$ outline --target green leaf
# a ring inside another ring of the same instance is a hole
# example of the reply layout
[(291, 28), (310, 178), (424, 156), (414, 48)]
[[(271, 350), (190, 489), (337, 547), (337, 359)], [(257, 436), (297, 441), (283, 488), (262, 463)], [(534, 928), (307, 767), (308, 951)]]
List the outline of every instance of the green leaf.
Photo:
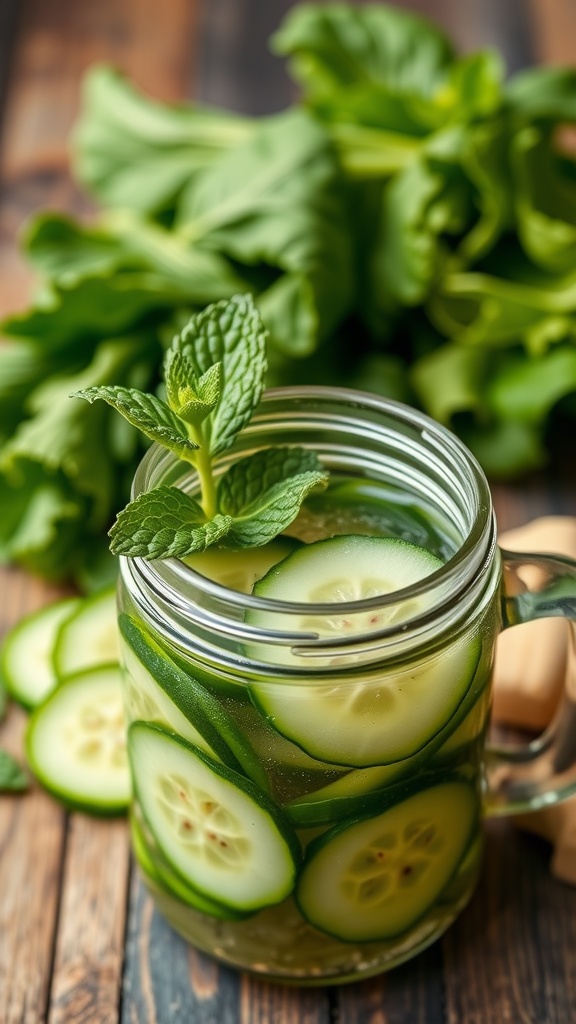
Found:
[(160, 486), (149, 492), (143, 493), (118, 514), (115, 524), (110, 531), (111, 549), (114, 554), (151, 559), (174, 557), (180, 558), (195, 551), (201, 551), (226, 536), (232, 523), (231, 517), (217, 514), (211, 521), (206, 521), (201, 506), (192, 497), (175, 487)]
[(260, 498), (262, 494), (290, 477), (300, 474), (317, 472), (326, 474), (315, 452), (297, 447), (279, 446), (262, 450), (234, 462), (220, 480), (218, 487), (218, 507), (225, 514), (235, 517)]
[(252, 128), (252, 121), (228, 112), (206, 109), (191, 105), (171, 106), (146, 98), (130, 85), (121, 74), (104, 64), (91, 69), (84, 79), (81, 115), (74, 132), (73, 158), (76, 175), (104, 204), (147, 212), (170, 209), (180, 191), (198, 169), (211, 164), (218, 154), (250, 135)]
[(52, 353), (66, 352), (75, 366), (80, 350), (85, 359), (89, 359), (96, 343), (100, 340), (120, 335), (142, 325), (157, 311), (167, 310), (183, 300), (182, 291), (150, 272), (121, 270), (113, 275), (84, 277), (79, 281), (63, 283), (50, 283), (36, 298), (35, 302), (28, 311), (6, 318), (0, 326), (4, 333), (12, 337), (36, 340)]
[(542, 424), (550, 411), (560, 398), (576, 391), (576, 347), (562, 346), (553, 349), (540, 357), (528, 358), (518, 355), (508, 358), (490, 384), (486, 398), (500, 418), (530, 424)]
[(91, 363), (78, 374), (51, 378), (34, 391), (28, 402), (29, 418), (24, 420), (10, 439), (0, 451), (0, 472), (17, 485), (26, 463), (35, 463), (45, 468), (48, 479), (62, 475), (70, 484), (74, 492), (89, 500), (91, 509), (89, 521), (93, 528), (102, 527), (106, 522), (117, 498), (114, 468), (109, 458), (105, 440), (109, 416), (104, 407), (94, 416), (83, 403), (70, 401), (69, 393), (98, 385), (102, 385), (124, 376), (140, 358), (138, 341), (130, 338), (103, 343), (99, 346)]
[(126, 256), (117, 240), (107, 232), (97, 227), (89, 228), (80, 225), (67, 216), (50, 212), (41, 212), (28, 222), (22, 238), (22, 244), (27, 257), (35, 268), (48, 276), (65, 280), (68, 286), (86, 276), (112, 273), (126, 261)]
[(164, 364), (165, 380), (168, 403), (173, 411), (185, 421), (195, 426), (199, 425), (213, 410), (221, 399), (222, 385), (222, 362), (215, 363), (199, 379), (195, 374), (193, 366), (188, 357), (179, 349), (171, 348), (167, 352)]
[(28, 777), (16, 760), (11, 757), (6, 750), (0, 749), (0, 792), (21, 792), (27, 789), (29, 785), (29, 781)]
[(42, 464), (30, 459), (19, 464), (17, 474), (0, 474), (0, 505), (2, 512), (0, 519), (0, 564), (17, 563), (29, 571), (53, 580), (60, 580), (69, 576), (78, 559), (78, 554), (87, 545), (87, 524), (92, 515), (89, 500), (76, 492), (62, 472), (52, 471)]
[(91, 403), (101, 399), (114, 408), (130, 423), (136, 427), (152, 440), (157, 442), (181, 457), (187, 458), (199, 446), (189, 438), (183, 422), (164, 401), (152, 394), (146, 394), (136, 389), (117, 386), (96, 386), (73, 393), (70, 397), (84, 399)]
[(341, 3), (316, 4), (308, 3), (293, 8), (271, 41), (273, 51), (290, 57), (290, 71), (309, 96), (321, 97), (339, 88), (348, 89), (365, 82), (385, 84), (391, 93), (412, 93), (423, 97), (431, 95), (439, 83), (445, 68), (453, 59), (453, 48), (441, 30), (414, 14), (390, 6), (374, 4), (355, 7)]
[(299, 448), (279, 447), (264, 450), (235, 462), (221, 479), (218, 489), (218, 503), (222, 513), (232, 518), (232, 524), (226, 538), (227, 545), (234, 547), (250, 547), (265, 544), (284, 530), (296, 517), (305, 498), (311, 491), (326, 488), (329, 476), (321, 465), (315, 453)]
[(511, 479), (540, 468), (546, 463), (546, 455), (540, 427), (511, 420), (505, 420), (486, 425), (475, 423), (459, 423), (459, 432), (464, 442), (476, 457), (491, 478), (500, 479)]
[[(253, 139), (220, 158), (209, 170), (195, 178), (179, 205), (178, 232), (205, 250), (222, 252), (241, 264), (257, 268), (267, 285), (275, 281), (279, 271), (291, 277), (286, 289), (280, 285), (273, 296), (276, 310), (283, 304), (286, 313), (274, 317), (275, 330), (285, 321), (289, 327), (272, 335), (272, 343), (298, 356), (313, 351), (350, 309), (354, 284), (354, 267), (348, 208), (342, 194), (342, 182), (330, 139), (323, 128), (306, 111), (296, 109), (263, 121)], [(300, 333), (290, 332), (297, 321)]]
[(390, 300), (408, 306), (419, 305), (428, 295), (443, 267), (443, 251), (442, 236), (446, 234), (459, 235), (470, 220), (470, 193), (468, 185), (457, 168), (443, 167), (431, 161), (422, 160), (411, 165), (393, 179), (386, 187), (383, 194), (382, 220), (373, 255), (374, 287), (382, 305), (386, 306)]
[(498, 255), (494, 252), (485, 264), (486, 272), (446, 273), (428, 305), (429, 315), (440, 331), (458, 340), (460, 344), (486, 345), (492, 347), (505, 347), (522, 343), (533, 354), (541, 353), (556, 342), (576, 338), (576, 275), (574, 271), (561, 276), (548, 274), (529, 263), (517, 247), (506, 246)]
[(527, 122), (547, 120), (559, 122), (576, 122), (576, 70), (572, 68), (546, 67), (529, 68), (518, 73), (508, 82), (506, 90), (506, 101), (517, 119)]
[(483, 349), (448, 343), (417, 360), (413, 365), (410, 372), (411, 381), (423, 407), (433, 418), (448, 425), (456, 413), (471, 411), (481, 413), (485, 399), (485, 387), (494, 358), (492, 353)]
[[(545, 269), (562, 274), (571, 270), (576, 265), (576, 187), (575, 164), (561, 159), (555, 150), (552, 130), (531, 126), (523, 129), (512, 139), (511, 156), (515, 173), (515, 204), (519, 238), (526, 252), (534, 262)], [(572, 174), (567, 173), (567, 167), (571, 168)]]
[(261, 397), (266, 367), (265, 345), (266, 333), (250, 296), (244, 295), (211, 306), (195, 316), (174, 343), (175, 352), (179, 352), (198, 378), (203, 378), (217, 362), (223, 364), (219, 404), (203, 423), (203, 436), (212, 457), (230, 446), (239, 432), (250, 419)]

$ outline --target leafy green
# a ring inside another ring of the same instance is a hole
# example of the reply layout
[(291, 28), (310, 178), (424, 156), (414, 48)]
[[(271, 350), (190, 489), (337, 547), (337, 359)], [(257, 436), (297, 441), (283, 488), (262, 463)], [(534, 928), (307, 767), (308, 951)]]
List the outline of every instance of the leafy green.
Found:
[(29, 784), (29, 780), (26, 774), (15, 759), (5, 750), (0, 749), (0, 792), (21, 792), (28, 788)]
[[(171, 342), (206, 305), (250, 294), (269, 334), (266, 383), (350, 385), (413, 402), (457, 431), (492, 475), (513, 476), (545, 464), (557, 416), (576, 416), (573, 353), (576, 349), (576, 167), (571, 136), (576, 120), (576, 70), (536, 67), (506, 79), (501, 57), (490, 50), (459, 56), (443, 30), (421, 17), (386, 4), (304, 3), (291, 8), (270, 44), (286, 60), (302, 99), (273, 117), (253, 118), (191, 104), (167, 105), (140, 94), (121, 74), (106, 65), (89, 69), (84, 83), (82, 109), (73, 137), (73, 172), (102, 207), (88, 226), (57, 212), (38, 213), (22, 232), (23, 251), (40, 278), (28, 310), (5, 318), (2, 329), (8, 340), (0, 349), (0, 561), (15, 561), (52, 578), (72, 576), (84, 586), (110, 570), (102, 535), (125, 500), (142, 446), (131, 423), (105, 408), (72, 412), (65, 393), (85, 388), (122, 388), (134, 419), (170, 435), (179, 452), (196, 458), (194, 444), (204, 444), (195, 468), (209, 480), (208, 459), (226, 450), (253, 409), (251, 358), (230, 377), (222, 368), (222, 338), (207, 332), (194, 358)], [(228, 534), (252, 528), (239, 509)], [(212, 486), (202, 513), (217, 513), (216, 484)], [(252, 398), (241, 404), (244, 378)]]
[(252, 130), (251, 121), (225, 112), (193, 106), (167, 106), (142, 97), (113, 67), (97, 66), (88, 72), (84, 84), (83, 109), (74, 136), (75, 168), (78, 179), (106, 205), (135, 209), (142, 213), (154, 212), (169, 207), (196, 169), (211, 163), (221, 152), (248, 137)]

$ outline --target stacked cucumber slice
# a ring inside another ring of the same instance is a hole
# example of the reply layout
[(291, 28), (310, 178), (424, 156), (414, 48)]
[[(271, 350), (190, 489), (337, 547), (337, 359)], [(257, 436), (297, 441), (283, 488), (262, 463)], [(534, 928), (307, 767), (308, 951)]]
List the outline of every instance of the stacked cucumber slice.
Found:
[[(132, 825), (143, 871), (152, 886), (208, 916), (235, 921), (293, 896), (303, 918), (315, 931), (348, 942), (388, 941), (413, 926), (435, 905), (444, 889), (453, 882), (478, 832), (479, 808), (477, 785), (453, 771), (448, 740), (455, 731), (472, 744), (480, 723), (469, 718), (478, 706), (480, 642), (475, 636), (445, 646), (441, 655), (429, 656), (407, 670), (371, 677), (361, 669), (347, 684), (313, 685), (302, 656), (288, 682), (263, 678), (248, 685), (252, 704), (234, 700), (234, 687), (222, 687), (216, 677), (208, 686), (135, 619), (123, 614), (119, 619), (128, 679), (129, 748), (136, 798)], [(397, 590), (434, 572), (441, 564), (432, 554), (405, 542), (369, 537), (341, 537), (293, 549), (253, 586), (255, 594), (302, 603), (301, 622), (251, 613), (253, 624), (317, 631), (305, 606), (312, 601), (339, 602)], [(408, 598), (396, 613), (408, 619), (425, 608), (425, 599)], [(345, 629), (336, 609), (333, 621), (321, 623), (325, 636)], [(359, 633), (382, 625), (364, 617), (349, 625)], [(278, 778), (289, 777), (298, 794), (287, 799)], [(306, 848), (308, 829), (323, 830)], [(248, 576), (250, 569), (244, 551), (240, 568)], [(332, 664), (327, 660), (322, 673), (329, 679)]]
[(26, 754), (31, 769), (45, 788), (67, 806), (99, 814), (115, 814), (125, 811), (130, 798), (130, 786), (116, 619), (115, 589), (107, 588), (87, 598), (66, 598), (46, 607), (22, 620), (5, 638), (0, 657), (1, 670), (10, 695), (32, 713), (26, 731)]

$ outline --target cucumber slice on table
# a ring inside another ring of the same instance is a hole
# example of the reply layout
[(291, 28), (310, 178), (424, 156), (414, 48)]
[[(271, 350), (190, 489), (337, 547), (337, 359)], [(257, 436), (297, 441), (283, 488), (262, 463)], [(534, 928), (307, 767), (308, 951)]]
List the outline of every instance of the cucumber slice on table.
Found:
[(115, 587), (109, 587), (81, 601), (73, 612), (62, 624), (56, 637), (54, 652), (54, 668), (59, 678), (64, 678), (93, 667), (119, 661), (119, 653), (117, 623), (116, 596)]
[(278, 537), (262, 547), (231, 551), (230, 549), (211, 547), (205, 551), (184, 557), (182, 561), (197, 572), (226, 587), (247, 594), (251, 593), (254, 584), (276, 564), (293, 552), (301, 544), (296, 539), (285, 537)]
[(81, 604), (80, 598), (66, 598), (46, 606), (21, 620), (6, 636), (0, 656), (0, 671), (10, 694), (27, 709), (32, 709), (42, 702), (57, 684), (57, 677), (53, 663), (53, 651), (58, 631), (62, 625)]
[(311, 843), (296, 891), (296, 900), (305, 918), (318, 929), (344, 941), (370, 941), (391, 939), (412, 927), (434, 904), (455, 873), (467, 849), (478, 822), (479, 802), (474, 789), (463, 781), (451, 780), (433, 785), (410, 796), (376, 816), (364, 818), (332, 830)]
[(244, 772), (265, 790), (268, 786), (267, 777), (256, 755), (245, 737), (217, 698), (192, 676), (175, 663), (138, 621), (125, 613), (119, 615), (119, 629), (123, 639), (124, 689), (127, 716), (130, 721), (140, 720), (164, 725), (199, 747), (206, 753), (237, 771)]
[(147, 826), (170, 869), (195, 891), (221, 905), (242, 912), (253, 911), (282, 901), (293, 889), (300, 849), (296, 838), (277, 810), (249, 780), (215, 761), (198, 748), (168, 733), (160, 727), (137, 722), (129, 728), (129, 751), (136, 797)]
[[(371, 669), (364, 678), (306, 680), (305, 675), (292, 685), (264, 682), (251, 685), (251, 695), (255, 704), (278, 731), (302, 747), (309, 755), (330, 763), (359, 767), (389, 764), (408, 758), (426, 745), (451, 718), (467, 691), (478, 662), (479, 640), (468, 637), (445, 646), (442, 650), (394, 668)], [(253, 588), (256, 595), (301, 603), (351, 601), (400, 590), (434, 572), (443, 564), (426, 550), (396, 539), (367, 536), (339, 536), (300, 548), (272, 570)], [(261, 611), (249, 612), (250, 622), (268, 628), (284, 628), (312, 632), (328, 638), (365, 633), (391, 622), (410, 618), (427, 607), (425, 594), (376, 612), (370, 611), (343, 618), (337, 608), (331, 618), (308, 615), (304, 609), (299, 617)], [(313, 665), (326, 668), (335, 663), (354, 672), (354, 654), (332, 654), (324, 658), (313, 658)], [(310, 657), (297, 657), (287, 648), (279, 648), (281, 659), (304, 673), (311, 662)]]
[(69, 806), (105, 814), (124, 810), (131, 795), (126, 747), (120, 671), (116, 664), (90, 670), (65, 680), (33, 713), (29, 721), (26, 737), (26, 750), (30, 767), (44, 787)]

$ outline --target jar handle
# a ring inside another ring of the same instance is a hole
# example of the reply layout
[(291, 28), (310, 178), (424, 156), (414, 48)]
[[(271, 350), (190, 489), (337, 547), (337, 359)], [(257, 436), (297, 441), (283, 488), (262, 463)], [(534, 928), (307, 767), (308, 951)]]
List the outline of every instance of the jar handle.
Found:
[(531, 742), (519, 745), (487, 743), (485, 762), (485, 812), (488, 816), (513, 814), (534, 810), (565, 799), (576, 791), (576, 561), (559, 556), (535, 555), (503, 551), (502, 629), (541, 618), (559, 616), (569, 620), (570, 634), (565, 690), (552, 723), (541, 735)]

